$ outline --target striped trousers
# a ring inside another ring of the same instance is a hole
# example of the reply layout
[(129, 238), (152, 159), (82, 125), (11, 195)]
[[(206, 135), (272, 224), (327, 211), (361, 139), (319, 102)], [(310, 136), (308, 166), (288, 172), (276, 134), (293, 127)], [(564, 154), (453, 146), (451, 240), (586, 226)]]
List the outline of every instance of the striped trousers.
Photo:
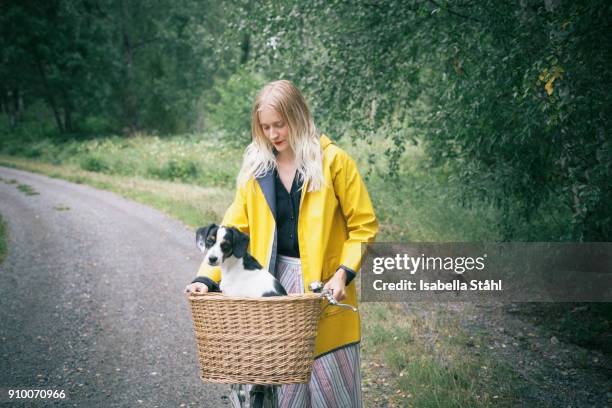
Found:
[[(330, 352), (315, 359), (310, 383), (304, 384), (290, 384), (272, 387), (266, 387), (247, 385), (232, 385), (233, 392), (229, 395), (233, 408), (244, 408), (254, 406), (249, 395), (254, 395), (253, 390), (262, 392), (260, 398), (265, 397), (261, 407), (268, 408), (362, 408), (359, 344), (351, 344)], [(288, 293), (304, 293), (301, 265), (299, 258), (293, 258), (280, 255), (277, 262), (276, 275)], [(238, 390), (242, 390), (246, 401), (240, 402)]]

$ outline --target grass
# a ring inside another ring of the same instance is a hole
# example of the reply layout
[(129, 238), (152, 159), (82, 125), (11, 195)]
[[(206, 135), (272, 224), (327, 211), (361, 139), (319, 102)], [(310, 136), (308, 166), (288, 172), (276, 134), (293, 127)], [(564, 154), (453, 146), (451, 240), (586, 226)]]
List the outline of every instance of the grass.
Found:
[(0, 155), (0, 165), (22, 169), (43, 174), (77, 183), (87, 184), (99, 188), (115, 192), (129, 199), (152, 206), (160, 210), (192, 227), (216, 221), (222, 217), (224, 209), (229, 205), (233, 196), (232, 191), (226, 188), (216, 187), (202, 187), (176, 182), (148, 179), (136, 176), (127, 176), (111, 175), (83, 170), (73, 165), (56, 165), (38, 162), (26, 159)]
[(23, 184), (18, 184), (17, 187), (18, 190), (22, 192), (26, 195), (28, 196), (39, 195), (39, 194), (34, 188), (29, 185)]
[(43, 138), (24, 142), (23, 137), (2, 136), (4, 140), (0, 143), (0, 153), (9, 156), (15, 156), (55, 165), (67, 165), (73, 168), (91, 172), (122, 176), (134, 176), (149, 179), (182, 182), (204, 186), (232, 187), (238, 167), (234, 151), (212, 137), (207, 139), (191, 135), (162, 138), (142, 135), (126, 138), (113, 136), (86, 140)]
[(431, 169), (428, 165), (428, 160), (419, 146), (408, 146), (402, 160), (398, 179), (390, 179), (387, 175), (388, 161), (384, 153), (388, 142), (383, 141), (372, 147), (366, 141), (358, 141), (351, 145), (343, 146), (358, 163), (360, 172), (365, 175), (369, 191), (381, 225), (377, 241), (388, 241), (452, 242), (461, 241), (499, 241), (500, 235), (495, 227), (499, 213), (492, 206), (478, 205), (468, 208), (460, 205), (455, 187), (449, 184), (447, 176), (442, 169)]
[(478, 345), (479, 352), (473, 352), (474, 342), (480, 341), (467, 334), (458, 323), (460, 316), (449, 307), (442, 312), (434, 305), (420, 304), (409, 309), (402, 303), (364, 303), (361, 308), (363, 325), (362, 356), (362, 371), (364, 379), (364, 405), (375, 407), (479, 407), (513, 406), (513, 393), (518, 380), (509, 368), (486, 353), (485, 348)]

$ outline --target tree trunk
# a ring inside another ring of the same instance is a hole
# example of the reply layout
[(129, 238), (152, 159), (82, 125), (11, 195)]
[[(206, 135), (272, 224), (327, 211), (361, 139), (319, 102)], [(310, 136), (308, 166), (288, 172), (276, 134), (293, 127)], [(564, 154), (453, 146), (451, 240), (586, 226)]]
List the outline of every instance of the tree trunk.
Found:
[(0, 102), (1, 112), (7, 116), (9, 126), (12, 130), (17, 126), (22, 116), (24, 110), (22, 93), (20, 92), (19, 88), (14, 88), (10, 89), (4, 88), (0, 90)]
[(243, 65), (247, 63), (249, 58), (250, 50), (250, 34), (248, 33), (244, 33), (243, 36), (241, 43), (241, 53), (240, 64)]
[[(242, 36), (241, 45), (241, 51), (240, 64), (243, 65), (247, 63), (249, 59), (250, 55), (251, 47), (251, 40), (249, 31), (246, 28)], [(246, 8), (246, 16), (250, 15), (252, 8), (252, 0), (249, 0), (246, 5), (245, 10)]]
[(138, 115), (136, 105), (136, 97), (134, 93), (133, 55), (134, 51), (133, 45), (129, 33), (129, 12), (127, 2), (128, 1), (124, 0), (122, 2), (122, 34), (125, 62), (125, 75), (126, 87), (125, 85), (126, 97), (124, 103), (124, 114), (130, 133), (136, 132), (138, 125)]
[(21, 121), (22, 116), (23, 118), (24, 108), (23, 94), (22, 91), (21, 93), (19, 88), (16, 88), (15, 95), (15, 124), (16, 124)]
[(43, 87), (45, 91), (45, 98), (48, 104), (51, 108), (55, 119), (56, 125), (60, 133), (64, 133), (65, 129), (64, 125), (62, 121), (60, 113), (52, 91), (50, 88), (43, 65), (37, 56), (34, 56)]
[(72, 105), (67, 95), (65, 93), (64, 95), (64, 128), (66, 132), (71, 132), (75, 129), (73, 127), (72, 114)]
[(10, 111), (9, 122), (11, 129), (15, 128), (17, 124), (18, 108), (18, 101), (19, 97), (18, 94), (19, 90), (15, 89), (11, 91), (9, 100), (10, 106), (9, 113)]
[(13, 108), (13, 102), (12, 98), (13, 94), (12, 90), (8, 89), (2, 91), (2, 98), (1, 102), (2, 108), (2, 112), (6, 114), (9, 124), (9, 126), (12, 130), (15, 126), (16, 122), (14, 113)]

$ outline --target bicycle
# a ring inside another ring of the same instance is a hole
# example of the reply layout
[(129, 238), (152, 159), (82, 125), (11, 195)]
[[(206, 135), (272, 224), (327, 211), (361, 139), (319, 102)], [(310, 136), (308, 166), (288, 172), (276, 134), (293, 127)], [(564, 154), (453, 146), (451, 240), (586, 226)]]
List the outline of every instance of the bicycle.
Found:
[[(229, 398), (232, 408), (277, 408), (278, 404), (277, 395), (278, 386), (272, 385), (231, 384)], [(349, 309), (356, 313), (358, 309), (351, 305), (340, 303), (335, 299), (331, 290), (325, 289), (322, 282), (316, 281), (309, 285), (310, 290), (314, 293), (320, 293), (325, 300), (329, 303), (323, 308), (330, 306), (335, 306)]]

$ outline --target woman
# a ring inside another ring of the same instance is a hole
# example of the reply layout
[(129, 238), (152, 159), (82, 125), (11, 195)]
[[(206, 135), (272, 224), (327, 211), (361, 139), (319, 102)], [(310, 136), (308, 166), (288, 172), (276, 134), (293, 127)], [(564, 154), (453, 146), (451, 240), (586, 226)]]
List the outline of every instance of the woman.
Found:
[[(378, 230), (378, 225), (367, 190), (357, 170), (354, 160), (328, 138), (317, 131), (308, 107), (299, 90), (288, 80), (270, 82), (258, 94), (252, 110), (252, 143), (247, 147), (237, 182), (237, 191), (234, 201), (225, 214), (222, 224), (231, 225), (250, 235), (250, 253), (275, 274), (289, 293), (304, 292), (312, 281), (323, 281), (337, 300), (356, 306), (356, 289), (353, 280), (361, 265), (362, 244), (373, 241)], [(359, 368), (360, 323), (358, 313), (346, 309), (330, 307), (321, 316), (315, 347), (315, 358), (311, 383), (277, 387), (278, 407), (361, 407), (361, 380)], [(185, 290), (207, 292), (220, 281), (220, 268), (202, 264), (197, 277)]]

